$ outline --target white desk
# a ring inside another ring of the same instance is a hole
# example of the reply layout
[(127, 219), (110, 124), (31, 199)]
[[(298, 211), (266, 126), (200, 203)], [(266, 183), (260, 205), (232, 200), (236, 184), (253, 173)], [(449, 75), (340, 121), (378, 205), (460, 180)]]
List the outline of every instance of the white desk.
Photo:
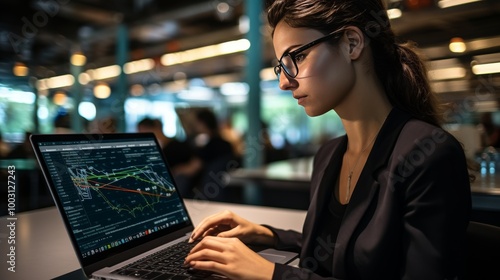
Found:
[[(8, 248), (7, 239), (8, 235), (7, 217), (0, 217), (0, 279), (17, 280), (37, 279), (41, 280), (54, 278), (80, 268), (77, 258), (74, 252), (60, 215), (55, 207), (16, 214), (16, 273), (7, 270), (7, 260)], [(191, 200), (185, 200), (191, 217), (195, 225), (208, 215), (228, 209), (253, 222), (272, 225), (281, 228), (301, 231), (305, 215), (305, 211), (243, 205)]]

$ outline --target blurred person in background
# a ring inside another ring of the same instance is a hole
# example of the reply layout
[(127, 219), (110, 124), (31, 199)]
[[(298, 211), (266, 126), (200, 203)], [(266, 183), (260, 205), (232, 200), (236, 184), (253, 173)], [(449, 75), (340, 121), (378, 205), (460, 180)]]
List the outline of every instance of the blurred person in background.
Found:
[(163, 153), (172, 172), (176, 182), (184, 198), (192, 196), (191, 192), (192, 186), (192, 178), (198, 171), (201, 167), (201, 163), (194, 155), (192, 147), (186, 141), (180, 141), (175, 138), (168, 138), (163, 132), (163, 124), (159, 119), (143, 118), (137, 125), (137, 132), (153, 132), (162, 149)]
[(25, 132), (25, 134), (23, 142), (14, 146), (7, 156), (8, 159), (34, 159), (35, 155), (30, 142), (29, 138), (32, 133), (30, 132)]
[[(424, 279), (462, 279), (464, 272), (466, 232), (471, 212), (470, 178), (463, 148), (455, 138), (441, 128), (442, 117), (435, 95), (431, 91), (424, 64), (410, 46), (397, 43), (382, 0), (277, 0), (269, 1), (268, 20), (272, 28), (273, 46), (279, 64), (274, 68), (281, 89), (290, 92), (309, 116), (320, 116), (334, 109), (341, 119), (347, 134), (326, 142), (316, 153), (310, 185), (310, 204), (301, 233), (253, 223), (228, 210), (205, 218), (194, 230), (190, 241), (199, 240), (185, 260), (185, 264), (193, 268), (217, 272), (234, 279)], [(299, 268), (270, 262), (250, 249), (245, 243), (264, 244), (275, 248), (298, 252), (300, 256)]]
[(233, 151), (233, 147), (229, 142), (222, 138), (220, 131), (219, 122), (214, 112), (209, 109), (204, 108), (196, 111), (194, 119), (194, 129), (196, 134), (193, 138), (195, 155), (201, 161), (196, 180), (196, 188), (201, 191), (203, 196), (209, 199), (216, 200), (228, 200), (227, 193), (223, 190), (226, 186), (225, 177), (227, 173), (239, 165), (237, 158)]
[(116, 133), (117, 131), (117, 120), (113, 117), (109, 116), (111, 117), (107, 117), (96, 119), (89, 123), (87, 129), (89, 134), (90, 133), (97, 133), (95, 134), (104, 133)]
[(231, 144), (233, 148), (233, 152), (235, 156), (238, 160), (240, 162), (244, 155), (245, 145), (243, 136), (234, 128), (229, 119), (226, 119), (221, 123), (220, 128), (220, 134), (223, 139), (227, 141)]
[(74, 132), (71, 128), (71, 119), (70, 115), (66, 112), (59, 112), (55, 118), (54, 119), (54, 133), (57, 134), (67, 134), (74, 133)]

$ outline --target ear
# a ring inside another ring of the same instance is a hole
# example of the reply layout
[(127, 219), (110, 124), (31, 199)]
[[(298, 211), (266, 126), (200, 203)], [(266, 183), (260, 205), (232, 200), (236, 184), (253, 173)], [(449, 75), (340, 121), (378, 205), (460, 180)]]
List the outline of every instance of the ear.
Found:
[(365, 46), (365, 39), (364, 35), (358, 27), (350, 26), (346, 28), (345, 35), (348, 41), (349, 49), (349, 56), (351, 60), (355, 60), (359, 59)]

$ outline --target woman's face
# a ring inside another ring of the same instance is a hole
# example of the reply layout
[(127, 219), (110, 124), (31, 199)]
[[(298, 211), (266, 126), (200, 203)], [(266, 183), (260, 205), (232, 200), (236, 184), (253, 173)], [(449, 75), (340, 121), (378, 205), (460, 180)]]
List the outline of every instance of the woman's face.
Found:
[[(354, 85), (354, 72), (348, 54), (349, 45), (345, 43), (344, 35), (333, 45), (325, 41), (305, 50), (296, 56), (296, 62), (298, 69), (298, 74), (295, 78), (291, 78), (282, 71), (279, 80), (279, 85), (282, 90), (291, 90), (294, 98), (298, 100), (298, 104), (304, 107), (306, 112), (310, 116), (316, 116), (321, 115), (339, 106), (351, 90)], [(276, 57), (281, 58), (284, 53), (293, 51), (300, 47), (324, 36), (324, 34), (315, 29), (303, 28), (293, 28), (282, 21), (275, 28), (273, 39), (273, 43)]]

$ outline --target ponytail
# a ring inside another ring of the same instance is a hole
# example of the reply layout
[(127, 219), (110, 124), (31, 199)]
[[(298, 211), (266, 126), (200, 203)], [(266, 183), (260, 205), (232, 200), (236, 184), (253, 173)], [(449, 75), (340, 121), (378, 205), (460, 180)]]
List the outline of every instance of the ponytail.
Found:
[(440, 111), (437, 99), (431, 89), (427, 76), (427, 70), (423, 62), (415, 51), (415, 47), (412, 43), (398, 44), (394, 43), (392, 48), (394, 52), (388, 53), (389, 48), (387, 46), (383, 48), (378, 47), (376, 42), (373, 54), (375, 62), (375, 69), (379, 78), (384, 86), (388, 97), (392, 105), (408, 112), (414, 117), (437, 126), (441, 126), (442, 122), (442, 115)]

